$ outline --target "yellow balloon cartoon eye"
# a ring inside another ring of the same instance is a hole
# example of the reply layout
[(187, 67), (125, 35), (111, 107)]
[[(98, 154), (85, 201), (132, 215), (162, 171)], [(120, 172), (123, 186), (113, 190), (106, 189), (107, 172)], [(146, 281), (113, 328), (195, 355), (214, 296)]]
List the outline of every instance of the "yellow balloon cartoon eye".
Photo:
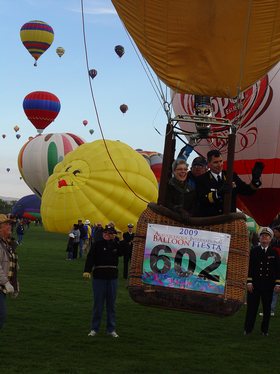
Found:
[(72, 173), (76, 176), (76, 174), (80, 174), (82, 172), (80, 170), (76, 170)]

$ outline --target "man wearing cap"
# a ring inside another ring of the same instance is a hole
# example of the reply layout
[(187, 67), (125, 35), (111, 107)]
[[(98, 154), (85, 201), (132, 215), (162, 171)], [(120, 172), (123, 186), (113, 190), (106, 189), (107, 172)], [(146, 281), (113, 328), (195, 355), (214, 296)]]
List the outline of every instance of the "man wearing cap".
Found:
[(99, 332), (104, 304), (106, 301), (107, 321), (107, 334), (115, 338), (119, 337), (116, 331), (115, 304), (117, 292), (118, 274), (118, 257), (122, 255), (121, 249), (118, 243), (114, 239), (117, 232), (113, 227), (105, 226), (103, 233), (103, 239), (92, 243), (91, 248), (87, 256), (83, 276), (84, 278), (89, 279), (92, 275), (93, 281), (92, 283), (94, 300), (91, 330), (88, 336), (94, 337)]
[(273, 291), (280, 292), (280, 259), (277, 253), (270, 244), (273, 237), (273, 231), (268, 227), (263, 227), (258, 232), (260, 244), (252, 249), (250, 255), (248, 276), (247, 285), (247, 308), (244, 326), (244, 335), (247, 335), (251, 333), (254, 327), (260, 301), (261, 299), (263, 310), (263, 317), (261, 325), (261, 334), (267, 337), (268, 333), (271, 310), (271, 306)]
[(198, 157), (197, 157), (193, 160), (190, 171), (188, 173), (187, 178), (187, 182), (191, 187), (195, 189), (196, 187), (196, 181), (197, 177), (207, 172), (207, 162), (205, 158), (201, 156), (200, 156)]
[[(197, 205), (196, 215), (203, 217), (214, 216), (223, 214), (224, 196), (225, 193), (229, 192), (230, 187), (227, 183), (227, 173), (223, 169), (223, 159), (219, 150), (210, 150), (207, 154), (208, 171), (196, 179)], [(253, 195), (261, 185), (260, 179), (264, 165), (260, 162), (256, 162), (252, 170), (252, 180), (250, 184), (248, 184), (241, 180), (237, 174), (233, 172), (232, 193), (230, 212), (236, 212), (236, 200), (238, 194), (245, 195)]]
[(17, 278), (18, 263), (16, 254), (15, 249), (11, 241), (11, 220), (4, 214), (0, 214), (0, 329), (2, 328), (5, 321), (7, 312), (6, 309), (6, 295), (9, 294), (15, 297), (18, 295), (19, 290)]
[(132, 252), (133, 246), (134, 233), (132, 232), (133, 230), (134, 225), (130, 223), (126, 226), (128, 227), (128, 231), (124, 233), (123, 234), (123, 240), (121, 244), (123, 244), (123, 278), (126, 279), (128, 278), (128, 273), (129, 263), (131, 259)]

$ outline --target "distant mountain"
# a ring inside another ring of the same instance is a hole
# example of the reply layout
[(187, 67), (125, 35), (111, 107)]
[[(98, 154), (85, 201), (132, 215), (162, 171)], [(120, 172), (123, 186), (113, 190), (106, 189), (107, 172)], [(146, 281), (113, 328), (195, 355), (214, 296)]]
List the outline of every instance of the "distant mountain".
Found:
[(4, 201), (17, 201), (20, 199), (18, 198), (12, 197), (0, 196), (0, 199)]

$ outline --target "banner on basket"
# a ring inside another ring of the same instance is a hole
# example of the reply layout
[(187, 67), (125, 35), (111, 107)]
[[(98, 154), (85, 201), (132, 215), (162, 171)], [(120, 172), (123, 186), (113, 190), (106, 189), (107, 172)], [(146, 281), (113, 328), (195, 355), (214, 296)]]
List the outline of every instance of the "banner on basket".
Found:
[(193, 228), (178, 227), (154, 224), (148, 224), (144, 255), (142, 281), (147, 284), (166, 287), (219, 294), (223, 294), (225, 289), (228, 256), (231, 236), (229, 234), (202, 230)]

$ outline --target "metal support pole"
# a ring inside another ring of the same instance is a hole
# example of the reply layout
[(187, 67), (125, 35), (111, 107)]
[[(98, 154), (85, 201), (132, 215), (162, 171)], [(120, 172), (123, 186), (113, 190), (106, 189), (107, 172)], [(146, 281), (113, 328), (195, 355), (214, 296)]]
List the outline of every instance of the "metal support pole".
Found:
[(165, 141), (163, 157), (161, 177), (160, 180), (159, 193), (158, 200), (158, 204), (164, 206), (166, 201), (166, 197), (167, 185), (170, 178), (172, 174), (172, 164), (174, 159), (175, 149), (175, 140), (173, 136), (173, 127), (171, 122), (170, 120), (167, 124), (166, 129)]
[(229, 214), (231, 210), (232, 191), (233, 173), (234, 161), (235, 145), (236, 135), (235, 131), (231, 131), (233, 132), (228, 135), (228, 143), (227, 164), (227, 173), (226, 182), (230, 187), (230, 188), (229, 192), (225, 193), (224, 200), (224, 204), (223, 208), (224, 210), (224, 214)]

